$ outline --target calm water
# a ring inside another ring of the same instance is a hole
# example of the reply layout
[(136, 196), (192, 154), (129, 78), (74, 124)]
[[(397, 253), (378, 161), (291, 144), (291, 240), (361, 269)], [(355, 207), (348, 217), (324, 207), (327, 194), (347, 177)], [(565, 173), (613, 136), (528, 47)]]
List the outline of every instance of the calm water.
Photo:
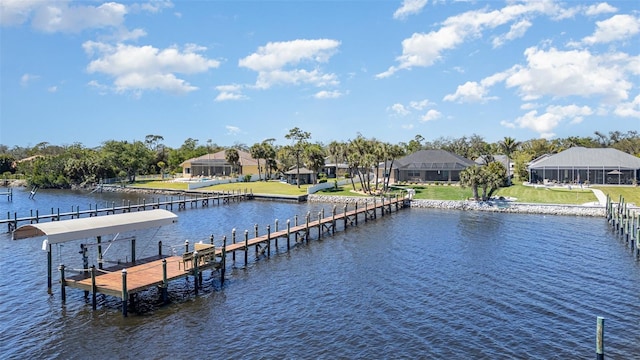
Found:
[[(128, 358), (321, 359), (433, 358), (438, 359), (592, 359), (595, 355), (596, 316), (605, 316), (605, 352), (608, 359), (640, 359), (640, 263), (623, 241), (612, 235), (604, 219), (410, 209), (295, 247), (288, 253), (284, 240), (270, 258), (252, 259), (245, 269), (242, 255), (228, 272), (225, 286), (221, 290), (218, 274), (205, 273), (205, 290), (194, 297), (192, 281), (183, 279), (170, 283), (171, 305), (159, 306), (155, 289), (143, 294), (142, 313), (122, 318), (117, 298), (100, 297), (97, 311), (84, 301), (82, 291), (67, 288), (67, 305), (61, 305), (59, 286), (54, 282), (54, 296), (46, 295), (46, 253), (40, 250), (42, 239), (12, 241), (7, 233), (0, 236), (0, 358), (77, 359)], [(315, 216), (323, 206), (329, 211), (331, 205), (251, 201), (178, 212), (179, 223), (156, 230), (137, 233), (139, 257), (156, 253), (158, 239), (181, 254), (184, 240), (206, 241), (211, 233), (219, 240), (237, 227), (240, 237), (247, 228), (252, 236), (255, 222), (260, 225), (260, 233), (277, 218), (281, 228), (296, 214), (302, 219), (308, 210)], [(97, 202), (121, 202), (124, 195), (40, 191), (32, 202), (24, 192), (16, 194), (12, 203), (0, 196), (0, 215), (15, 211), (26, 216), (30, 208), (49, 213), (52, 206), (70, 210), (73, 204), (85, 209)], [(54, 262), (79, 268), (81, 261), (78, 242), (54, 248)], [(114, 260), (121, 249), (114, 245), (104, 257)], [(139, 196), (126, 198), (135, 202)]]

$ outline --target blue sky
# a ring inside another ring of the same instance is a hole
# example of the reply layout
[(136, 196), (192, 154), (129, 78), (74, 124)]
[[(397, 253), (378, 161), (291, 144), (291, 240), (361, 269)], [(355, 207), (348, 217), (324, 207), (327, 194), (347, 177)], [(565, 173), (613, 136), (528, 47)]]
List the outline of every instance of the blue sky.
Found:
[(494, 143), (507, 135), (518, 140), (592, 135), (597, 132), (640, 130), (640, 5), (635, 1), (452, 1), (448, 0), (304, 1), (170, 1), (137, 2), (0, 0), (0, 145), (29, 147), (44, 141), (58, 146), (79, 143), (92, 148), (107, 140), (142, 140), (149, 134), (164, 136), (166, 146), (179, 147), (187, 137), (228, 147), (239, 142), (248, 145), (270, 138), (286, 145), (285, 134), (295, 126), (311, 133), (313, 142), (347, 141), (361, 135), (392, 143), (407, 142), (419, 134), (428, 140), (477, 134)]

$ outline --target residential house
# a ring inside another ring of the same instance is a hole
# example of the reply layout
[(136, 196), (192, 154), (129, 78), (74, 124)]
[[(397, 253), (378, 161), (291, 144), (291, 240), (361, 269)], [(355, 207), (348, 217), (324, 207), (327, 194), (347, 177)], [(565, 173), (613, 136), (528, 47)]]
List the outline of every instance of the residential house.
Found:
[[(247, 175), (258, 174), (258, 161), (251, 157), (250, 153), (241, 150), (237, 150), (239, 157), (239, 165), (234, 170), (234, 166), (226, 161), (226, 154), (224, 150), (210, 154), (206, 154), (199, 157), (187, 160), (180, 164), (183, 170), (182, 178), (202, 177), (229, 176), (234, 173), (238, 175)], [(264, 169), (264, 160), (262, 166)]]
[(474, 161), (444, 150), (420, 150), (395, 161), (392, 171), (392, 175), (395, 182), (407, 181), (412, 182), (458, 182), (460, 179), (460, 172), (470, 166), (476, 165)]
[(619, 185), (628, 184), (637, 184), (640, 179), (640, 158), (634, 156), (613, 148), (595, 148), (573, 147), (556, 154), (537, 159), (528, 165), (530, 183), (583, 183), (587, 181), (591, 184), (615, 184)]

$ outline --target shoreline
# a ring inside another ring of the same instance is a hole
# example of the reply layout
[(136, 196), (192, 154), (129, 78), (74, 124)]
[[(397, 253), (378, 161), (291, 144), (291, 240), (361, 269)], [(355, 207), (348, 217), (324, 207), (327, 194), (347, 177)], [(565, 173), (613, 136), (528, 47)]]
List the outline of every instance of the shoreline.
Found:
[[(576, 216), (605, 217), (606, 214), (605, 207), (600, 205), (578, 205), (546, 204), (521, 203), (506, 201), (492, 201), (476, 202), (474, 201), (440, 200), (415, 199), (410, 201), (410, 207), (415, 208), (426, 208), (446, 210), (479, 211), (484, 211), (508, 213), (531, 214)], [(368, 203), (373, 203), (374, 197), (359, 197), (337, 196), (309, 195), (308, 202), (337, 202), (349, 204), (365, 200)]]

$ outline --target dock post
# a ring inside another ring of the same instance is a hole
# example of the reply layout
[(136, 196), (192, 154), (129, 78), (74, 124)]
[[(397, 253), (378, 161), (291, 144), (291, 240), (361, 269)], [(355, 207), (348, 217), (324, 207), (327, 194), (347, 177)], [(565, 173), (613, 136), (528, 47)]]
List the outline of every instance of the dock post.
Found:
[(159, 258), (162, 258), (163, 257), (162, 250), (162, 241), (160, 241), (162, 240), (158, 241), (158, 254)]
[(162, 300), (164, 304), (168, 304), (168, 290), (167, 269), (167, 263), (166, 259), (162, 259), (162, 269), (163, 273), (162, 288), (161, 290), (162, 294)]
[[(232, 244), (235, 244), (236, 242), (236, 230), (234, 227), (232, 230)], [(234, 264), (236, 260), (236, 252), (235, 249), (232, 253), (232, 257)]]
[(270, 257), (270, 240), (271, 232), (270, 225), (267, 225), (267, 256)]
[(185, 240), (185, 252), (189, 252), (189, 240)]
[[(358, 203), (356, 200), (355, 205), (355, 210), (354, 214), (355, 218), (355, 224), (357, 227), (358, 223)], [(366, 220), (366, 201), (365, 203), (365, 222)]]
[[(254, 234), (255, 234), (254, 238), (257, 238), (258, 236), (258, 223), (254, 224)], [(255, 257), (258, 258), (259, 248), (259, 243), (256, 242), (255, 247)]]
[[(82, 274), (84, 278), (87, 278), (87, 272), (89, 269), (88, 261), (87, 248), (84, 244), (81, 244), (81, 250), (83, 261), (83, 274)], [(89, 294), (89, 290), (84, 290), (84, 295), (85, 299), (87, 299)]]
[(227, 242), (226, 236), (223, 236), (222, 256), (221, 263), (222, 261), (221, 268), (221, 277), (220, 282), (221, 280), (221, 287), (224, 283), (225, 274), (226, 266), (226, 240)]
[(335, 221), (336, 209), (336, 205), (333, 205), (332, 212), (332, 234), (335, 234), (336, 220)]
[[(384, 217), (384, 210), (385, 212), (384, 205), (385, 207), (384, 201), (384, 197), (381, 197), (381, 205), (380, 207), (381, 211), (380, 213), (381, 217)], [(374, 201), (375, 203), (375, 199), (374, 197)]]
[(244, 257), (245, 267), (247, 266), (248, 260), (248, 230), (245, 230), (244, 234), (245, 236), (245, 241), (244, 248), (245, 252)]
[(308, 243), (309, 240), (309, 227), (310, 215), (310, 211), (308, 211), (306, 215), (306, 219), (305, 234), (305, 238)]
[[(278, 219), (275, 219), (275, 232), (278, 232)], [(278, 245), (278, 236), (276, 236), (275, 239), (275, 247), (277, 251)]]
[(344, 218), (343, 216), (344, 224), (344, 230), (348, 229), (347, 228), (347, 224), (348, 220), (347, 213), (348, 206), (346, 203), (343, 208), (343, 212)]
[(322, 222), (323, 216), (322, 212), (319, 212), (318, 215), (318, 239), (321, 239), (322, 237)]
[(287, 249), (289, 252), (290, 248), (290, 219), (287, 219)]
[(599, 360), (604, 360), (604, 318), (599, 316), (597, 318), (596, 345), (596, 359)]
[(91, 265), (91, 273), (92, 301), (92, 309), (96, 311), (97, 304), (97, 300), (96, 296), (97, 291), (96, 282), (96, 269), (95, 265)]
[(273, 231), (278, 232), (279, 229), (278, 228), (279, 220), (277, 219), (276, 218), (274, 222), (275, 224), (275, 230)]
[(376, 199), (374, 196), (373, 201), (373, 219), (376, 219), (377, 217), (377, 208)]
[(194, 284), (195, 294), (198, 295), (198, 289), (201, 284), (201, 274), (199, 271), (199, 264), (198, 251), (194, 249), (193, 255), (194, 263), (193, 267), (194, 275)]
[(125, 317), (129, 316), (128, 315), (128, 296), (129, 298), (127, 287), (127, 272), (126, 268), (123, 268), (122, 271), (122, 315)]
[(98, 257), (98, 265), (99, 269), (103, 269), (103, 258), (101, 242), (101, 236), (97, 236), (96, 238), (98, 246), (97, 245)]
[(210, 244), (213, 245), (214, 245), (214, 236), (212, 233), (210, 236)]
[(131, 242), (131, 260), (134, 264), (136, 261), (136, 242), (135, 237), (132, 237)]
[(52, 257), (51, 244), (48, 243), (48, 240), (46, 240), (47, 262), (47, 293), (52, 296)]
[(61, 300), (63, 304), (66, 302), (66, 289), (65, 270), (65, 265), (60, 263), (59, 268), (60, 273), (61, 293)]
[[(364, 202), (365, 208), (364, 212), (365, 218), (365, 223), (367, 222), (369, 217), (368, 212), (368, 202), (366, 199)], [(375, 207), (374, 209), (374, 214), (375, 212)]]
[[(296, 227), (297, 229), (298, 223), (298, 215), (296, 215), (298, 214), (294, 215), (294, 227)], [(298, 231), (296, 231), (295, 234), (295, 240), (297, 244), (298, 241)]]

